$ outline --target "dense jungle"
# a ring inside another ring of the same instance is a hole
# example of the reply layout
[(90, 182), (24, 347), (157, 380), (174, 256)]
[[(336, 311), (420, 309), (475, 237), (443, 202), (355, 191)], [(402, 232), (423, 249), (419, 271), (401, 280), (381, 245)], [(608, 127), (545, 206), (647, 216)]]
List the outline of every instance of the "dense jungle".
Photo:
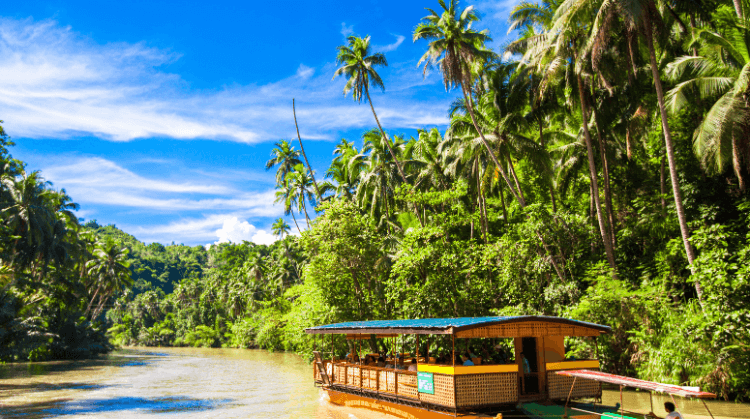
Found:
[[(377, 100), (389, 100), (380, 74), (388, 69), (385, 54), (373, 52), (369, 37), (352, 36), (332, 53), (338, 62), (334, 83), (345, 79), (344, 93), (373, 110), (373, 127), (356, 138), (339, 140), (326, 173), (315, 173), (308, 165), (301, 138), (279, 140), (265, 168), (276, 172), (277, 201), (292, 218), (292, 226), (280, 218), (272, 227), (279, 240), (269, 246), (246, 242), (196, 246), (147, 244), (111, 225), (76, 219), (74, 199), (11, 156), (13, 142), (3, 131), (0, 137), (0, 282), (0, 360), (31, 361), (95, 356), (117, 345), (228, 347), (293, 351), (310, 356), (313, 344), (304, 327), (348, 320), (535, 314), (568, 317), (612, 326), (613, 333), (600, 338), (599, 358), (605, 371), (669, 383), (700, 386), (727, 399), (747, 400), (750, 395), (750, 205), (747, 188), (750, 158), (750, 0), (558, 0), (522, 2), (510, 12), (512, 41), (492, 50), (491, 28), (482, 27), (481, 10), (440, 0), (413, 29), (413, 40), (425, 47), (417, 71), (440, 73), (448, 91), (461, 93), (447, 112), (451, 120), (447, 128), (424, 127), (411, 133), (392, 132), (378, 118), (371, 90), (385, 91)], [(571, 355), (586, 356), (594, 351), (589, 341), (571, 339), (565, 344)], [(347, 352), (343, 339), (335, 350)]]

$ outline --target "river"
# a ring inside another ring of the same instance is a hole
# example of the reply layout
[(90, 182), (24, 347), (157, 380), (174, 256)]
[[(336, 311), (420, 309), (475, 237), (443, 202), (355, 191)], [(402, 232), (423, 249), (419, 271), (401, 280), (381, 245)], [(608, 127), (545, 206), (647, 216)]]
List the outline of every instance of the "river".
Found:
[[(388, 415), (330, 405), (312, 383), (312, 367), (296, 355), (255, 350), (176, 348), (137, 348), (116, 351), (104, 359), (73, 362), (54, 362), (30, 364), (12, 364), (0, 366), (0, 417), (29, 419), (62, 416), (69, 418), (105, 418), (175, 416), (182, 418), (303, 418), (326, 419), (391, 419)], [(750, 405), (713, 401), (710, 406), (716, 418), (750, 418)], [(627, 392), (624, 401), (626, 409), (648, 407), (648, 394)], [(678, 409), (697, 413), (686, 417), (707, 418), (701, 403), (687, 402), (678, 398)], [(604, 401), (613, 404), (620, 399), (617, 392), (605, 391)], [(655, 406), (664, 401), (655, 397)]]

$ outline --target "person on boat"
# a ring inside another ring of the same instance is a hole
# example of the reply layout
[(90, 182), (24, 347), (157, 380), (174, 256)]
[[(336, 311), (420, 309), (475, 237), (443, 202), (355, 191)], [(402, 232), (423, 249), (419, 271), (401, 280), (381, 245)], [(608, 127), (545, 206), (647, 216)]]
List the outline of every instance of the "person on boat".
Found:
[(529, 363), (527, 359), (524, 354), (521, 354), (522, 361), (523, 365), (523, 370), (524, 374), (528, 374), (532, 372), (531, 371)]
[(377, 362), (376, 366), (382, 368), (386, 366), (385, 358), (382, 356), (380, 356), (377, 361)]
[(461, 355), (462, 363), (463, 366), (473, 366), (475, 365), (471, 359), (469, 353), (465, 353)]
[(671, 402), (665, 402), (664, 406), (667, 413), (667, 417), (666, 415), (664, 419), (683, 419), (683, 417), (680, 413), (676, 411), (676, 409), (675, 405)]

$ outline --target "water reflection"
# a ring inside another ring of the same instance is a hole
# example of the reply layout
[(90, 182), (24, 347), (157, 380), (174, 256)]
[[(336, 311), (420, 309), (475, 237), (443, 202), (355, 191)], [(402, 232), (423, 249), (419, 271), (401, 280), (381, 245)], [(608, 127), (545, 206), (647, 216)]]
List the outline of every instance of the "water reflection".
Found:
[(103, 418), (136, 417), (152, 417), (156, 415), (177, 414), (181, 417), (270, 418), (367, 419), (384, 419), (389, 416), (367, 412), (357, 412), (328, 404), (312, 384), (310, 366), (295, 355), (262, 351), (219, 349), (168, 348), (155, 351), (151, 349), (131, 349), (117, 352), (102, 360), (15, 365), (0, 367), (0, 414), (3, 418), (91, 417)]

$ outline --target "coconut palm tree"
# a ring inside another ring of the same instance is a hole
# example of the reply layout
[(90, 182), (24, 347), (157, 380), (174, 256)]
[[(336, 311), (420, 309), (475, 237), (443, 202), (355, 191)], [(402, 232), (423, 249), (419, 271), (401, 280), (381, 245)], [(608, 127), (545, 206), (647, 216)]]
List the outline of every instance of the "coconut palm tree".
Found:
[(272, 224), (272, 230), (275, 235), (279, 236), (279, 239), (283, 239), (285, 235), (288, 235), (290, 231), (290, 226), (285, 222), (283, 218), (279, 218)]
[[(446, 89), (457, 87), (461, 88), (469, 115), (481, 139), (496, 167), (501, 167), (477, 121), (473, 106), (471, 88), (473, 84), (472, 65), (488, 62), (493, 54), (484, 48), (484, 44), (491, 39), (486, 31), (477, 31), (471, 28), (472, 24), (480, 19), (471, 5), (459, 13), (457, 6), (457, 0), (451, 0), (448, 6), (444, 0), (437, 0), (443, 10), (441, 14), (430, 9), (426, 9), (431, 13), (414, 29), (413, 38), (415, 42), (421, 39), (430, 40), (428, 50), (420, 59), (418, 66), (424, 64), (423, 72), (425, 76), (433, 66), (438, 66), (442, 73)], [(517, 192), (505, 173), (501, 172), (512, 193), (521, 206), (525, 207), (526, 203), (522, 196)]]
[(586, 93), (588, 85), (584, 83), (583, 72), (586, 68), (580, 64), (583, 60), (582, 53), (587, 34), (586, 29), (581, 23), (587, 21), (588, 16), (578, 16), (577, 20), (560, 11), (570, 10), (573, 5), (580, 5), (582, 11), (586, 11), (582, 4), (567, 0), (556, 8), (553, 19), (548, 23), (552, 26), (546, 29), (545, 33), (532, 41), (526, 40), (526, 48), (522, 61), (533, 68), (542, 75), (542, 84), (549, 85), (554, 80), (560, 78), (559, 73), (566, 71), (572, 72), (572, 78), (577, 82), (570, 87), (577, 91), (584, 137), (586, 143), (589, 171), (599, 229), (604, 245), (606, 256), (611, 269), (615, 276), (616, 266), (613, 245), (610, 234), (610, 229), (606, 221), (599, 196), (599, 189), (592, 137), (589, 130), (590, 113)]
[(719, 13), (723, 33), (717, 33), (707, 29), (697, 29), (694, 34), (693, 46), (700, 46), (701, 55), (681, 56), (667, 66), (667, 75), (678, 81), (686, 74), (694, 75), (687, 80), (681, 82), (666, 94), (667, 105), (672, 113), (676, 113), (687, 105), (693, 103), (693, 98), (696, 93), (704, 100), (715, 102), (694, 133), (694, 148), (703, 165), (710, 174), (722, 173), (730, 164), (738, 180), (740, 191), (746, 191), (745, 174), (743, 168), (743, 156), (747, 156), (750, 149), (747, 126), (750, 121), (750, 112), (748, 105), (747, 85), (750, 78), (750, 20), (734, 16), (726, 11)]
[(337, 63), (343, 65), (335, 71), (333, 79), (344, 74), (348, 79), (343, 91), (345, 95), (351, 91), (354, 99), (358, 102), (367, 99), (371, 107), (372, 112), (385, 143), (396, 165), (404, 183), (408, 183), (401, 164), (397, 158), (388, 138), (381, 125), (374, 108), (369, 91), (370, 83), (384, 91), (385, 89), (382, 79), (375, 69), (376, 66), (387, 66), (387, 61), (384, 54), (380, 53), (370, 54), (370, 37), (361, 38), (356, 36), (348, 36), (348, 46), (338, 46)]
[[(106, 302), (113, 294), (126, 288), (132, 286), (132, 280), (130, 275), (129, 264), (127, 259), (128, 249), (123, 247), (119, 247), (113, 240), (98, 243), (94, 253), (95, 258), (87, 262), (88, 274), (94, 281), (94, 293), (87, 307), (85, 315), (92, 312), (92, 318), (98, 317), (102, 310)], [(92, 307), (97, 297), (99, 302), (96, 308), (92, 311)]]
[(275, 147), (271, 150), (271, 159), (268, 160), (264, 169), (269, 170), (278, 165), (276, 176), (277, 185), (282, 185), (287, 175), (294, 170), (294, 167), (302, 163), (300, 159), (299, 160), (300, 154), (286, 139), (275, 143)]
[(289, 179), (285, 179), (282, 185), (278, 185), (275, 194), (275, 203), (283, 203), (284, 207), (284, 215), (291, 215), (299, 234), (301, 230), (296, 220), (293, 209), (294, 205), (297, 203), (297, 199), (294, 188)]
[(315, 188), (316, 194), (316, 199), (321, 202), (322, 198), (321, 191), (314, 177), (314, 172), (308, 160), (301, 138), (297, 122), (295, 101), (293, 98), (293, 112), (296, 130), (300, 146), (301, 151), (306, 164), (311, 176), (312, 181)]
[[(657, 94), (657, 100), (665, 142), (666, 151), (676, 211), (686, 254), (691, 270), (696, 255), (690, 243), (690, 232), (688, 228), (677, 171), (673, 140), (668, 119), (666, 104), (656, 56), (655, 41), (655, 30), (663, 30), (664, 25), (658, 8), (654, 0), (631, 0), (616, 2), (597, 0), (599, 7), (580, 0), (566, 0), (556, 12), (555, 23), (549, 32), (558, 33), (569, 28), (580, 27), (580, 22), (585, 14), (587, 21), (593, 21), (593, 26), (585, 43), (586, 47), (583, 51), (594, 49), (603, 49), (613, 34), (608, 28), (614, 19), (622, 19), (629, 30), (642, 33), (646, 42), (654, 87)], [(702, 292), (700, 283), (696, 281), (695, 286), (698, 299), (702, 302)], [(586, 57), (579, 54), (574, 57), (579, 69)], [(596, 15), (593, 20), (588, 17), (593, 10)], [(589, 119), (585, 116), (584, 121)]]
[(310, 218), (306, 209), (306, 202), (314, 202), (314, 196), (311, 190), (312, 186), (312, 179), (307, 169), (300, 163), (294, 167), (294, 170), (288, 174), (289, 185), (291, 187), (300, 212), (304, 213), (308, 227), (310, 227)]

